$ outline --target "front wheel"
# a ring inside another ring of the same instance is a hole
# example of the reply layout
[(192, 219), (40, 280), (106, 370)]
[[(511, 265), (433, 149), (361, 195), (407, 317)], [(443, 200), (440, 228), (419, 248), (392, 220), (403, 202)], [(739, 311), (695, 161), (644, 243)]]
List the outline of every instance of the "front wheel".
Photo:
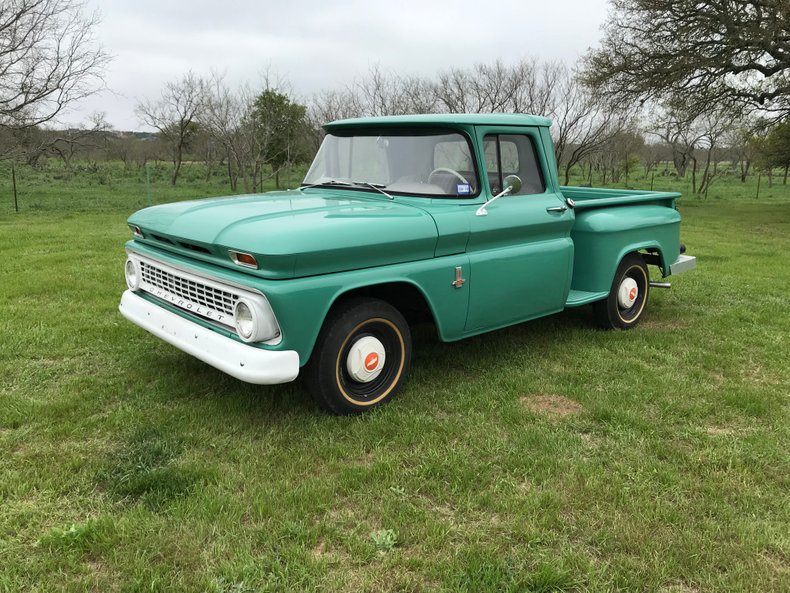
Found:
[(624, 257), (617, 269), (608, 297), (600, 301), (593, 303), (593, 310), (598, 325), (605, 329), (629, 329), (637, 325), (644, 311), (649, 295), (649, 276), (647, 266), (639, 253), (631, 253)]
[(306, 366), (304, 377), (308, 389), (319, 404), (326, 410), (339, 415), (359, 413), (382, 404), (392, 398), (405, 380), (409, 370), (411, 354), (411, 338), (409, 328), (401, 313), (388, 303), (378, 299), (351, 299), (340, 305), (330, 313), (322, 329), (309, 362)]

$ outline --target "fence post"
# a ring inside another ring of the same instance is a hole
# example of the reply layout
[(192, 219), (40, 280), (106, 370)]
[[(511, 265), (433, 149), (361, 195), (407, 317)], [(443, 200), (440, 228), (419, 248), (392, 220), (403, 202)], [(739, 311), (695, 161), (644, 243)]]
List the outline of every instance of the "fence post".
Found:
[(150, 206), (152, 205), (152, 195), (151, 191), (150, 172), (150, 168), (149, 163), (146, 162), (145, 166), (146, 172), (146, 179), (147, 201), (147, 205)]
[(18, 205), (17, 190), (15, 172), (15, 165), (12, 161), (12, 184), (13, 188), (14, 200), (15, 212), (18, 213), (19, 211)]
[(758, 179), (756, 195), (755, 199), (759, 199), (760, 184), (761, 178), (761, 170), (758, 174)]

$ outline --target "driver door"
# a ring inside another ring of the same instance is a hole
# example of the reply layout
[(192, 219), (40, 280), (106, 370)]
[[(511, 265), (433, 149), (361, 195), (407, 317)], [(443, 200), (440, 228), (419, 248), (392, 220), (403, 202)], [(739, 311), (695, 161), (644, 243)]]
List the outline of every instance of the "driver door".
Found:
[(467, 251), (470, 262), (470, 302), (465, 331), (472, 333), (516, 323), (562, 310), (567, 296), (572, 270), (573, 248), (570, 233), (574, 217), (572, 210), (565, 207), (564, 198), (550, 180), (548, 163), (542, 150), (541, 128), (479, 128), (478, 133), (484, 150), (481, 180), (483, 193), (489, 199), (501, 190), (504, 177), (515, 173), (522, 181), (522, 188), (517, 194), (500, 198), (488, 207), (488, 215), (476, 217), (475, 210), (470, 211), (470, 236)]

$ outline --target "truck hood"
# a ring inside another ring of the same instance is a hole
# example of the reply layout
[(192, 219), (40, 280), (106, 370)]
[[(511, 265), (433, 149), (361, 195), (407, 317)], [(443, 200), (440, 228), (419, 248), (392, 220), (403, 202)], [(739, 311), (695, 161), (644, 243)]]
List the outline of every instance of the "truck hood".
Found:
[(354, 196), (353, 192), (314, 188), (306, 191), (291, 191), (173, 203), (147, 208), (132, 215), (128, 222), (141, 228), (147, 243), (239, 269), (229, 258), (228, 249), (254, 254), (258, 263), (258, 276), (279, 279), (313, 275), (411, 261), (433, 257), (437, 239), (437, 230), (433, 218), (422, 209), (378, 197)]

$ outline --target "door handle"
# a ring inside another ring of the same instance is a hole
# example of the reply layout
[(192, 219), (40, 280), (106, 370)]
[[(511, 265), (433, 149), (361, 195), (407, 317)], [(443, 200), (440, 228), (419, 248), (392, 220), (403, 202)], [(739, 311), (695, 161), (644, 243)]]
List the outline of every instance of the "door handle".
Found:
[(548, 207), (547, 206), (546, 211), (552, 213), (562, 213), (566, 211), (568, 207), (564, 206), (557, 206), (555, 207)]

